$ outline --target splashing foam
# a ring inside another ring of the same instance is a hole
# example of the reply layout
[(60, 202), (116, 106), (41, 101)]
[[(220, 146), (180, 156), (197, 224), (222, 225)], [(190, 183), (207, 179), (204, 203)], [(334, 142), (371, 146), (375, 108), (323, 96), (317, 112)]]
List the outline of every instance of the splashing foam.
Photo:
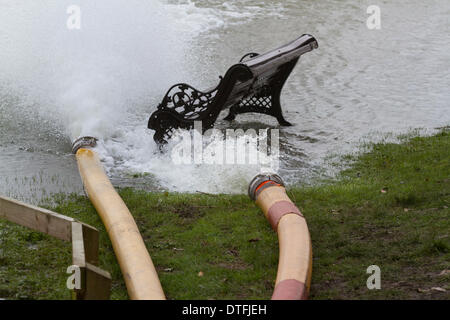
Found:
[[(97, 148), (110, 174), (114, 171), (131, 174), (138, 173), (150, 173), (164, 189), (180, 192), (234, 193), (245, 193), (249, 182), (257, 173), (269, 171), (273, 172), (278, 164), (277, 155), (270, 155), (256, 148), (258, 142), (256, 137), (245, 136), (241, 139), (248, 139), (248, 145), (245, 150), (248, 156), (252, 147), (258, 158), (258, 164), (251, 164), (247, 157), (244, 164), (209, 164), (205, 161), (199, 164), (195, 164), (192, 156), (190, 164), (179, 164), (172, 155), (175, 147), (181, 142), (180, 137), (193, 133), (180, 130), (169, 142), (165, 148), (165, 152), (161, 153), (153, 141), (152, 136), (153, 132), (141, 127), (124, 131), (122, 136), (112, 139), (108, 139), (100, 142)], [(207, 147), (214, 149), (214, 145), (220, 145), (224, 153), (236, 157), (237, 153), (231, 143), (237, 141), (227, 136), (222, 140), (212, 137), (203, 137), (203, 156), (207, 155)]]
[[(72, 140), (85, 135), (97, 136), (100, 140), (99, 150), (108, 171), (119, 170), (126, 172), (149, 172), (155, 175), (161, 186), (170, 190), (183, 191), (224, 192), (241, 192), (245, 190), (247, 183), (260, 169), (254, 165), (230, 166), (194, 165), (173, 165), (169, 155), (160, 154), (151, 137), (152, 133), (145, 128), (146, 120), (136, 115), (144, 113), (148, 114), (147, 106), (156, 104), (155, 97), (159, 97), (171, 84), (189, 76), (179, 66), (184, 66), (190, 40), (203, 31), (223, 26), (222, 13), (210, 8), (200, 8), (190, 1), (175, 5), (156, 1), (84, 0), (76, 1), (81, 10), (81, 30), (68, 30), (66, 23), (69, 16), (66, 10), (74, 1), (58, 0), (46, 0), (33, 2), (24, 0), (0, 1), (0, 21), (2, 32), (0, 36), (0, 94), (13, 96), (18, 99), (9, 111), (30, 119), (41, 118), (62, 130)], [(36, 125), (42, 123), (35, 120)]]
[(66, 12), (72, 1), (47, 0), (38, 2), (22, 1), (13, 1), (8, 5), (1, 5), (0, 18), (4, 31), (0, 39), (2, 48), (0, 58), (4, 63), (0, 67), (2, 83), (7, 83), (13, 93), (21, 97), (24, 105), (39, 105), (31, 110), (44, 118), (53, 117), (65, 130), (71, 140), (81, 135), (94, 135), (100, 138), (106, 138), (114, 135), (118, 124), (126, 118), (128, 109), (147, 103), (152, 93), (160, 92), (167, 84), (172, 82), (174, 74), (179, 76), (179, 71), (174, 69), (173, 62), (177, 60), (177, 65), (182, 64), (185, 44), (179, 39), (177, 25), (170, 16), (165, 16), (164, 6), (157, 1), (145, 2), (134, 0), (125, 2), (117, 0), (77, 1), (81, 11), (81, 30), (68, 30), (66, 23), (69, 16)]

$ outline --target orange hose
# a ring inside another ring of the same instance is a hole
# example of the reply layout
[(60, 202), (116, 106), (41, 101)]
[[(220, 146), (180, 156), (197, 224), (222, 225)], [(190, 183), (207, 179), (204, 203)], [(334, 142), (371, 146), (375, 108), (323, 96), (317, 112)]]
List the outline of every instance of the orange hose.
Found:
[(164, 300), (165, 296), (156, 271), (137, 226), (131, 214), (123, 201), (117, 193), (104, 171), (96, 153), (89, 149), (81, 148), (76, 151), (76, 156), (80, 173), (87, 193), (92, 203), (96, 209), (104, 224), (108, 233), (125, 281), (130, 298), (134, 300)]
[[(300, 300), (307, 299), (309, 293), (312, 271), (312, 250), (310, 236), (307, 224), (305, 219), (293, 202), (288, 197), (282, 184), (277, 181), (266, 180), (257, 182), (249, 192), (251, 197), (256, 200), (256, 204), (260, 207), (278, 235), (279, 241), (279, 261), (277, 275), (274, 292), (272, 296), (273, 300)], [(266, 183), (269, 181), (273, 183)]]

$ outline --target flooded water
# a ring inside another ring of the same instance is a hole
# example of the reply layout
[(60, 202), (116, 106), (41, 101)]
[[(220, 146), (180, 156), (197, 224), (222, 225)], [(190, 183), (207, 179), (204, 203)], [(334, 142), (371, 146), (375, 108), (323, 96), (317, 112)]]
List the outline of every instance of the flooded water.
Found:
[[(261, 168), (254, 165), (213, 166), (205, 164), (175, 165), (169, 155), (160, 155), (152, 139), (153, 131), (146, 129), (148, 118), (172, 83), (187, 82), (200, 89), (215, 87), (220, 76), (246, 52), (264, 52), (290, 41), (304, 33), (312, 34), (318, 40), (319, 48), (303, 56), (284, 87), (282, 101), (285, 118), (295, 126), (280, 128), (280, 174), (291, 184), (313, 183), (321, 177), (334, 174), (328, 162), (333, 156), (354, 151), (363, 141), (377, 141), (389, 134), (400, 134), (419, 127), (426, 133), (450, 123), (450, 2), (446, 0), (389, 2), (385, 1), (194, 1), (77, 1), (81, 14), (81, 29), (69, 30), (66, 25), (69, 15), (66, 11), (73, 1), (57, 0), (28, 1), (22, 0), (0, 0), (0, 194), (33, 201), (57, 192), (82, 192), (82, 186), (71, 150), (71, 141), (81, 135), (94, 135), (100, 139), (98, 149), (109, 175), (116, 186), (132, 186), (149, 190), (220, 192), (245, 192), (248, 182)], [(268, 116), (247, 114), (238, 116), (231, 128), (278, 128), (277, 122)], [(371, 30), (366, 26), (368, 5), (379, 5), (382, 28)], [(217, 128), (228, 127), (223, 121), (219, 121)]]

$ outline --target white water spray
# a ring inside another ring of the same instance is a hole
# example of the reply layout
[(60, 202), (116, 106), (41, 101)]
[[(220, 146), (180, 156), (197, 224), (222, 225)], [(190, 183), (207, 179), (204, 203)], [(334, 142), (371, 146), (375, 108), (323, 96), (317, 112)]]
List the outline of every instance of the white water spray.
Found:
[(112, 174), (142, 173), (147, 172), (154, 175), (160, 186), (177, 191), (232, 192), (238, 190), (243, 192), (248, 181), (259, 169), (254, 166), (216, 166), (200, 165), (174, 166), (170, 159), (170, 154), (163, 155), (158, 152), (150, 130), (146, 129), (146, 119), (167, 88), (174, 83), (191, 77), (185, 67), (193, 57), (187, 56), (190, 42), (202, 32), (223, 26), (221, 15), (230, 11), (225, 7), (223, 12), (197, 6), (191, 1), (169, 4), (158, 1), (82, 0), (76, 2), (81, 11), (80, 29), (71, 29), (66, 26), (70, 15), (66, 9), (75, 4), (69, 0), (46, 0), (33, 2), (24, 0), (0, 0), (0, 18), (2, 29), (0, 36), (0, 95), (13, 97), (14, 102), (1, 107), (6, 112), (11, 112), (39, 127), (45, 124), (69, 137), (71, 141), (81, 136), (94, 136), (100, 139), (98, 148), (107, 169)]
[(35, 105), (34, 110), (25, 110), (29, 112), (36, 112), (42, 117), (55, 119), (65, 130), (67, 135), (72, 139), (82, 135), (94, 135), (100, 138), (106, 138), (114, 135), (118, 126), (127, 117), (126, 113), (131, 109), (148, 104), (151, 96), (173, 81), (174, 75), (179, 76), (179, 71), (175, 72), (174, 65), (182, 65), (185, 45), (179, 38), (174, 19), (164, 11), (164, 7), (157, 1), (145, 2), (135, 0), (129, 1), (108, 0), (80, 1), (77, 4), (81, 10), (81, 29), (68, 29), (66, 21), (69, 17), (66, 10), (72, 3), (71, 1), (47, 0), (38, 2), (22, 1), (4, 1), (1, 5), (0, 19), (6, 28), (1, 34), (0, 71), (2, 83), (9, 86), (11, 93), (20, 96), (24, 105)]

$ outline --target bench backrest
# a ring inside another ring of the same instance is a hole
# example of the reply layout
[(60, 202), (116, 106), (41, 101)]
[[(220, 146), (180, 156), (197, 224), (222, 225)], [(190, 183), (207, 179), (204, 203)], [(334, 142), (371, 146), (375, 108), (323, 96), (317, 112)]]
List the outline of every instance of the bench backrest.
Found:
[(246, 61), (234, 65), (227, 71), (218, 88), (218, 92), (214, 99), (215, 110), (218, 114), (224, 108), (234, 105), (247, 96), (257, 92), (260, 89), (265, 86), (272, 88), (276, 88), (276, 81), (281, 82), (281, 87), (292, 70), (301, 55), (318, 47), (316, 39), (312, 36), (306, 34), (287, 44), (263, 54), (258, 55)]

